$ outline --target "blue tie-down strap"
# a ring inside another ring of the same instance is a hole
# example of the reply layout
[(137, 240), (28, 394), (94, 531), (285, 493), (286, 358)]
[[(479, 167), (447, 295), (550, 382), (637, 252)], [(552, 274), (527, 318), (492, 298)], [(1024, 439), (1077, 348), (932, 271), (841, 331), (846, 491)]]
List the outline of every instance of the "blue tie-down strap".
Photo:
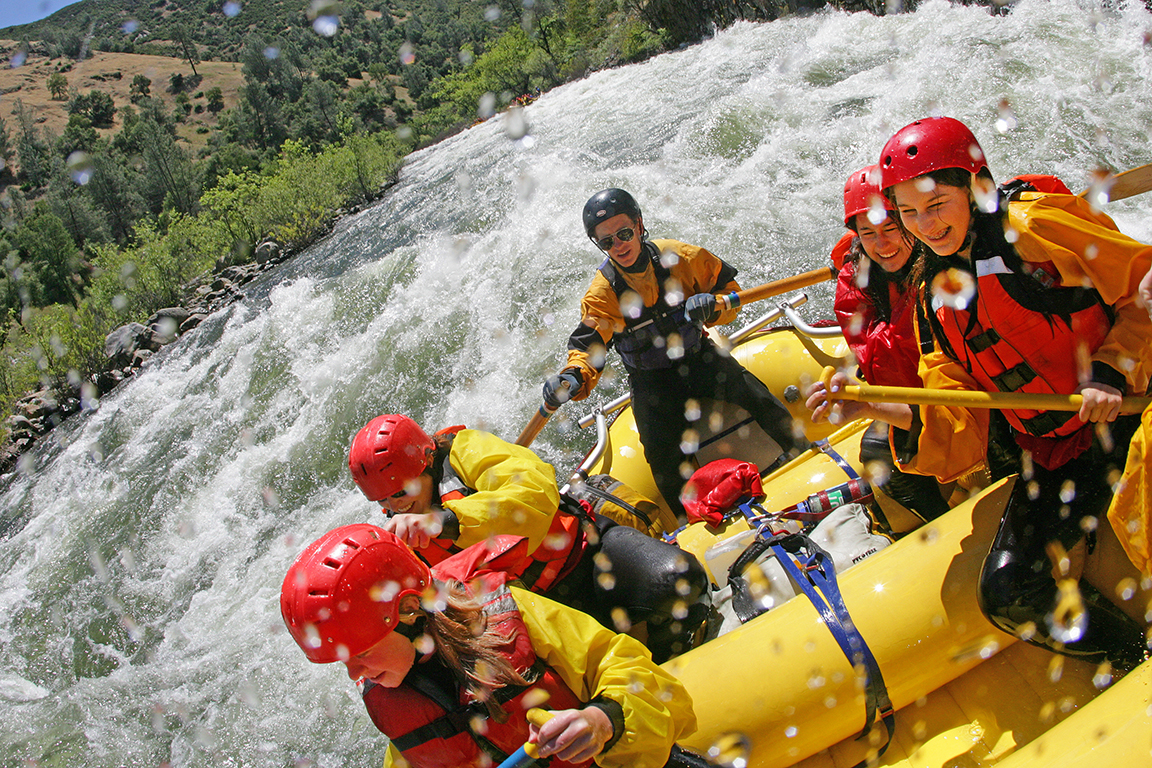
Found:
[(886, 740), (876, 757), (883, 755), (892, 740), (895, 726), (895, 714), (877, 661), (851, 618), (837, 584), (833, 560), (830, 555), (804, 534), (792, 534), (775, 539), (769, 546), (785, 570), (816, 608), (821, 618), (853, 666), (863, 665), (865, 672), (866, 723), (857, 739), (869, 735), (878, 712), (887, 732)]
[(828, 439), (820, 439), (813, 444), (823, 453), (829, 457), (850, 479), (858, 479), (860, 476), (853, 466), (840, 454), (832, 446)]

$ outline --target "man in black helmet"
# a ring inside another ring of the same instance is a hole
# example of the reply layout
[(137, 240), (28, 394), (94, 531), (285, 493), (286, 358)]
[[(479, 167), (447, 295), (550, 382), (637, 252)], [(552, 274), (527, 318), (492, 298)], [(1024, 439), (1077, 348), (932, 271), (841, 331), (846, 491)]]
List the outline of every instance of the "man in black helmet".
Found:
[(738, 291), (737, 270), (703, 248), (672, 240), (648, 240), (639, 206), (627, 191), (611, 188), (594, 194), (585, 205), (582, 219), (589, 238), (607, 255), (582, 300), (582, 321), (569, 338), (567, 366), (544, 383), (544, 400), (553, 409), (570, 399), (587, 398), (602, 373), (608, 346), (616, 346), (629, 375), (635, 421), (656, 485), (673, 512), (683, 520), (685, 515), (678, 495), (692, 468), (681, 450), (684, 432), (690, 428), (685, 406), (689, 399), (706, 398), (742, 406), (787, 454), (804, 450), (808, 444), (800, 431), (794, 433), (791, 416), (763, 383), (704, 335), (703, 327), (733, 321), (737, 309), (720, 310), (715, 295)]

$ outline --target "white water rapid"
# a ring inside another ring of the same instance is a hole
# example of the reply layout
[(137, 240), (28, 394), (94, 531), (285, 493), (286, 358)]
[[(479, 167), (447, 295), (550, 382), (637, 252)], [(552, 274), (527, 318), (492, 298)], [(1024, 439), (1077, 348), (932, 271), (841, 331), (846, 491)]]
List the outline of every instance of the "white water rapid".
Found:
[[(249, 287), (247, 296), (162, 352), (140, 377), (104, 398), (98, 410), (72, 418), (41, 442), (16, 475), (0, 480), (0, 766), (379, 766), (384, 747), (340, 665), (309, 665), (280, 624), (277, 592), (288, 564), (302, 547), (330, 527), (380, 516), (353, 486), (344, 461), (351, 434), (378, 412), (403, 411), (430, 429), (463, 422), (514, 439), (539, 404), (541, 380), (560, 365), (582, 294), (600, 257), (582, 233), (579, 215), (587, 196), (606, 186), (625, 186), (641, 201), (650, 232), (703, 245), (738, 266), (744, 287), (822, 266), (840, 232), (840, 195), (847, 173), (875, 160), (892, 131), (929, 113), (956, 116), (975, 129), (999, 181), (1021, 172), (1056, 173), (1078, 191), (1101, 163), (1121, 170), (1152, 161), (1152, 17), (1142, 4), (1025, 0), (1005, 17), (933, 0), (913, 14), (888, 17), (827, 12), (760, 25), (740, 24), (702, 44), (557, 88), (527, 108), (528, 138), (510, 139), (504, 114), (412, 156), (397, 185), (378, 205), (339, 223), (334, 233)], [(573, 425), (586, 408), (576, 404), (553, 419), (535, 445), (565, 477), (594, 438)], [(1152, 241), (1152, 194), (1108, 205), (1121, 230)], [(831, 284), (810, 289), (809, 319), (830, 316)], [(592, 395), (599, 403), (624, 391), (618, 377)]]

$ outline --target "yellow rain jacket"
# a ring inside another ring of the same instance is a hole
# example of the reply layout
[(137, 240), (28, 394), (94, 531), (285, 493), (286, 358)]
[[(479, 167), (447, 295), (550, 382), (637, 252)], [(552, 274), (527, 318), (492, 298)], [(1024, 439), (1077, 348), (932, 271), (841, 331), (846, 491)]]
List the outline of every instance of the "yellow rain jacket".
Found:
[[(1025, 262), (1053, 262), (1064, 285), (1092, 286), (1115, 312), (1115, 321), (1103, 343), (1091, 358), (1104, 363), (1126, 376), (1129, 394), (1144, 394), (1152, 374), (1152, 324), (1146, 311), (1135, 301), (1140, 280), (1152, 264), (1152, 246), (1138, 242), (1120, 232), (1109, 216), (1093, 210), (1086, 200), (1072, 195), (1025, 193), (1009, 204), (1009, 221), (1018, 238), (1014, 248)], [(943, 483), (955, 480), (982, 465), (987, 449), (988, 411), (946, 406), (919, 406), (922, 424), (917, 455), (901, 469), (937, 476)], [(920, 359), (919, 374), (926, 388), (961, 390), (980, 390), (966, 370), (937, 347)]]
[[(587, 398), (598, 382), (604, 367), (604, 350), (615, 334), (625, 329), (625, 321), (619, 297), (608, 280), (598, 270), (583, 299), (581, 306), (583, 328), (595, 329), (603, 346), (570, 343), (566, 367), (579, 368), (584, 383), (571, 399), (578, 400)], [(670, 267), (671, 277), (678, 281), (684, 298), (703, 292), (721, 294), (741, 290), (734, 278), (723, 285), (716, 284), (725, 265), (720, 259), (706, 249), (674, 240), (657, 239), (651, 241), (661, 253), (675, 253), (679, 260)], [(639, 296), (646, 308), (657, 304), (660, 289), (657, 283), (653, 266), (650, 262), (643, 272), (634, 274), (618, 269), (625, 281)], [(722, 312), (708, 327), (726, 324), (734, 320), (739, 309), (731, 309)], [(582, 329), (578, 329), (573, 338), (580, 334)]]
[(457, 547), (464, 548), (487, 539), (492, 535), (513, 533), (528, 539), (530, 551), (535, 552), (544, 542), (557, 511), (560, 499), (554, 468), (527, 448), (509, 443), (489, 432), (464, 428), (455, 435), (448, 459), (452, 469), (466, 487), (475, 491), (469, 495), (443, 501), (442, 505), (458, 518), (460, 534), (455, 543)]
[(1140, 427), (1133, 436), (1127, 456), (1127, 461), (1119, 488), (1113, 497), (1107, 516), (1117, 536), (1133, 564), (1147, 577), (1152, 577), (1152, 474), (1150, 464), (1152, 460), (1152, 407), (1144, 411)]
[[(667, 761), (672, 744), (697, 730), (690, 696), (678, 679), (653, 662), (649, 651), (635, 639), (609, 630), (586, 614), (512, 585), (511, 590), (537, 656), (560, 675), (567, 686), (584, 702), (599, 696), (612, 700), (622, 705), (625, 727), (623, 734), (607, 751), (595, 757), (595, 762), (604, 768), (661, 768)], [(383, 768), (406, 764), (398, 752), (389, 745)]]

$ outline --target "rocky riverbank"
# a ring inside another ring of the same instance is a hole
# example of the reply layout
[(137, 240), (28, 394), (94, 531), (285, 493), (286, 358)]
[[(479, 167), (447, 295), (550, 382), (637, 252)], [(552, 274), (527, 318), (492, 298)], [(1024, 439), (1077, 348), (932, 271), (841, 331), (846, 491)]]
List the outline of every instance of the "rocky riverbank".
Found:
[(77, 382), (66, 382), (31, 393), (17, 401), (13, 414), (7, 418), (8, 435), (0, 446), (0, 477), (21, 468), (21, 460), (35, 443), (71, 415), (97, 407), (100, 398), (144, 368), (158, 351), (187, 333), (194, 331), (209, 315), (244, 297), (242, 288), (264, 272), (288, 259), (294, 253), (269, 240), (256, 247), (255, 261), (242, 265), (222, 266), (185, 288), (185, 301), (179, 306), (160, 309), (143, 323), (129, 323), (115, 329), (106, 336), (104, 351), (107, 367), (88, 379)]

